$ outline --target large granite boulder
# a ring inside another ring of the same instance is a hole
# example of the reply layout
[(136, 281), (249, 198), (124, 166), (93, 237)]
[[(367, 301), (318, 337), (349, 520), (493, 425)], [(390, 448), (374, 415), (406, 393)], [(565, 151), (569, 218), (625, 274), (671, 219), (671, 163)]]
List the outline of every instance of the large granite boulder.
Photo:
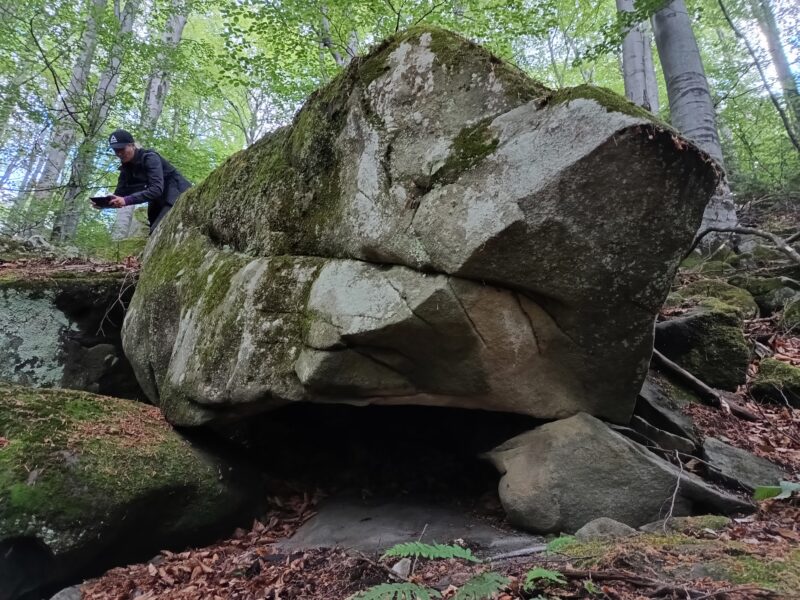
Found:
[(719, 175), (707, 156), (647, 113), (610, 92), (589, 86), (554, 92), (528, 79), (523, 73), (456, 35), (436, 29), (413, 29), (388, 40), (310, 98), (293, 123), (234, 156), (181, 199), (147, 245), (142, 275), (124, 324), (124, 347), (148, 396), (176, 423), (190, 425), (274, 408), (296, 401), (443, 405), (515, 412), (552, 420), (583, 412), (626, 423), (647, 370), (653, 338), (653, 321)]
[(135, 402), (62, 389), (36, 389), (0, 383), (0, 599), (8, 600), (58, 582), (69, 582), (121, 563), (146, 559), (165, 547), (177, 549), (188, 543), (207, 542), (231, 528), (235, 520), (246, 521), (250, 484), (221, 460), (198, 450), (172, 430), (155, 407)]
[(133, 289), (131, 274), (105, 265), (76, 264), (67, 269), (60, 269), (53, 265), (41, 267), (0, 268), (0, 380), (36, 387), (62, 387), (131, 398), (143, 397), (130, 364), (123, 353), (120, 333), (125, 305), (130, 299)]

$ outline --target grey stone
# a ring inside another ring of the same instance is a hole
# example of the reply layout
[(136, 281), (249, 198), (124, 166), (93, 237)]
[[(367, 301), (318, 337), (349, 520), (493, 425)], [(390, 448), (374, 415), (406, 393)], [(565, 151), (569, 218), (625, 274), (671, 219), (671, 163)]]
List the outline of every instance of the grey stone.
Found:
[(651, 369), (648, 373), (638, 397), (634, 413), (651, 425), (666, 432), (685, 438), (696, 444), (697, 439), (693, 420), (681, 411), (681, 407), (698, 400), (693, 394), (676, 383), (671, 381), (663, 374)]
[(649, 440), (653, 442), (658, 447), (664, 450), (676, 450), (690, 455), (695, 449), (695, 444), (688, 439), (665, 431), (651, 425), (646, 421), (640, 417), (634, 415), (631, 420), (630, 426)]
[(127, 301), (132, 290), (120, 293), (124, 278), (123, 273), (89, 273), (54, 274), (41, 280), (7, 277), (0, 283), (0, 380), (36, 387), (60, 387), (131, 398), (144, 398), (129, 363), (123, 354), (120, 333), (121, 322), (124, 315), (120, 301)]
[(330, 498), (319, 506), (317, 514), (302, 526), (291, 538), (277, 542), (277, 547), (284, 551), (323, 547), (338, 547), (372, 553), (382, 552), (395, 544), (420, 540), (427, 543), (449, 543), (459, 539), (479, 548), (479, 553), (493, 555), (543, 543), (543, 538), (500, 528), (464, 510), (432, 503), (423, 499), (386, 500), (376, 499), (365, 501), (351, 497)]
[(600, 517), (589, 522), (583, 526), (574, 534), (576, 539), (580, 541), (602, 540), (615, 539), (629, 537), (637, 533), (637, 530), (625, 524), (606, 517)]
[(634, 527), (653, 521), (668, 510), (679, 478), (680, 484), (672, 511), (673, 515), (687, 515), (710, 508), (723, 513), (753, 510), (750, 504), (712, 487), (693, 475), (680, 472), (677, 468), (612, 430), (600, 421), (586, 414), (579, 414), (573, 417), (550, 423), (511, 439), (490, 452), (488, 457), (503, 475), (499, 485), (500, 499), (511, 523), (534, 532), (573, 532), (589, 521), (602, 516), (608, 517)]
[(703, 448), (704, 459), (708, 462), (713, 472), (726, 481), (737, 483), (743, 487), (751, 490), (761, 485), (777, 485), (779, 481), (787, 478), (785, 471), (781, 468), (767, 460), (756, 456), (749, 452), (729, 445), (713, 437), (704, 439)]
[(361, 59), (307, 102), (293, 123), (235, 156), (183, 196), (147, 244), (139, 283), (123, 327), (125, 349), (148, 396), (174, 423), (189, 425), (277, 408), (293, 401), (433, 405), (496, 410), (554, 419), (584, 411), (622, 424), (628, 421), (651, 355), (653, 321), (717, 180), (716, 168), (691, 144), (675, 146), (675, 132), (610, 92), (588, 86), (553, 93), (468, 41), (442, 30), (412, 29)]
[(63, 589), (50, 598), (50, 600), (81, 600), (82, 595), (80, 586), (76, 585)]

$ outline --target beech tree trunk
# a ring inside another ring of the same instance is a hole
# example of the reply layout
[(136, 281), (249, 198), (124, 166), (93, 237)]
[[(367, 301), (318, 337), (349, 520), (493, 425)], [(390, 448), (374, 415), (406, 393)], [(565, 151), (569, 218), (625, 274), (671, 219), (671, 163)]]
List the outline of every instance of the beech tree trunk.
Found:
[[(622, 50), (623, 77), (626, 97), (634, 103), (643, 107), (656, 114), (659, 109), (658, 90), (652, 54), (652, 42), (647, 23), (639, 23), (628, 31), (623, 41)], [(633, 0), (616, 0), (617, 9), (621, 12), (633, 12), (634, 8)]]
[(109, 56), (107, 67), (101, 76), (91, 106), (90, 114), (85, 134), (78, 148), (73, 162), (61, 212), (54, 227), (52, 237), (53, 241), (67, 242), (74, 238), (81, 215), (86, 207), (79, 200), (81, 193), (85, 191), (94, 171), (94, 160), (98, 133), (104, 126), (116, 92), (124, 53), (129, 42), (134, 20), (140, 0), (128, 0), (120, 13), (118, 3), (115, 7), (115, 12), (119, 25)]
[(51, 197), (57, 188), (69, 151), (73, 147), (79, 131), (83, 127), (79, 111), (82, 105), (89, 105), (84, 95), (86, 90), (88, 75), (94, 58), (97, 42), (97, 22), (105, 9), (107, 0), (92, 0), (85, 29), (82, 38), (80, 54), (74, 65), (70, 80), (66, 90), (62, 90), (55, 109), (55, 123), (46, 153), (43, 167), (37, 185), (37, 199), (43, 200)]
[[(684, 0), (674, 0), (653, 15), (653, 26), (657, 48), (667, 88), (671, 124), (708, 154), (724, 169), (724, 162), (717, 128), (715, 111), (699, 50)], [(701, 231), (710, 227), (734, 227), (737, 222), (735, 207), (725, 176), (706, 208), (701, 227)]]
[(750, 0), (753, 12), (757, 19), (761, 30), (767, 41), (769, 51), (793, 124), (795, 135), (800, 136), (800, 92), (782, 43), (771, 0)]

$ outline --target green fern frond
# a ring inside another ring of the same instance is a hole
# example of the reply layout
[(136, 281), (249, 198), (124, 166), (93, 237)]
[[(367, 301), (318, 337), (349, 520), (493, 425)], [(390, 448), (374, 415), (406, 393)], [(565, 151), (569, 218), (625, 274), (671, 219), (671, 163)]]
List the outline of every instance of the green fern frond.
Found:
[(477, 563), (481, 562), (469, 549), (454, 545), (434, 544), (427, 544), (419, 542), (408, 542), (395, 545), (390, 548), (384, 553), (383, 558), (390, 557), (418, 557), (430, 559), (449, 559), (453, 558), (462, 559)]
[(473, 577), (464, 584), (457, 592), (452, 600), (490, 600), (495, 593), (507, 587), (510, 582), (509, 579), (495, 572), (487, 572)]
[(554, 583), (560, 585), (565, 585), (567, 582), (564, 577), (560, 572), (547, 569), (541, 567), (537, 567), (527, 571), (523, 589), (526, 591), (532, 591), (540, 580), (544, 580), (550, 583)]
[(400, 583), (382, 584), (369, 588), (349, 597), (348, 600), (431, 600), (442, 597), (438, 591), (411, 583), (404, 582)]

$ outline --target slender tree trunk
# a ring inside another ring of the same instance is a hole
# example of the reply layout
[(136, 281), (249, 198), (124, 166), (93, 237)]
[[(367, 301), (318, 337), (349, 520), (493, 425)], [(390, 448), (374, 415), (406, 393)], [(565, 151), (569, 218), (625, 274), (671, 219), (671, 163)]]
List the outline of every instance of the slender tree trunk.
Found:
[[(656, 114), (659, 110), (658, 91), (653, 61), (651, 37), (646, 23), (638, 23), (628, 31), (623, 41), (622, 50), (623, 75), (626, 97), (633, 102)], [(620, 12), (634, 12), (634, 0), (616, 0), (616, 6)]]
[(179, 44), (188, 18), (187, 4), (181, 0), (172, 0), (172, 13), (168, 18), (164, 30), (161, 35), (161, 47), (156, 55), (155, 67), (149, 79), (144, 98), (144, 105), (140, 122), (140, 132), (151, 133), (159, 120), (170, 85), (169, 77), (171, 68), (168, 68), (169, 56)]
[(56, 123), (53, 129), (44, 164), (37, 186), (37, 198), (43, 199), (51, 197), (58, 185), (69, 151), (73, 147), (85, 115), (81, 114), (82, 97), (85, 92), (89, 72), (93, 61), (97, 43), (97, 22), (105, 8), (107, 0), (91, 0), (86, 28), (83, 34), (80, 54), (75, 63), (67, 90), (61, 90), (61, 97), (57, 99), (56, 116)]
[[(653, 15), (653, 27), (660, 60), (666, 83), (669, 102), (671, 124), (708, 154), (724, 169), (724, 162), (716, 122), (714, 107), (699, 51), (684, 0), (674, 0)], [(707, 206), (703, 218), (701, 230), (711, 227), (731, 227), (737, 224), (734, 202), (725, 177)]]
[(127, 0), (121, 13), (116, 11), (119, 22), (119, 27), (109, 55), (109, 61), (106, 69), (101, 76), (91, 106), (89, 122), (85, 135), (78, 148), (73, 162), (62, 209), (51, 236), (54, 241), (67, 242), (74, 238), (81, 215), (86, 207), (79, 201), (93, 175), (96, 140), (97, 135), (104, 126), (114, 98), (119, 79), (124, 53), (130, 39), (134, 20), (140, 0)]
[(757, 19), (761, 30), (767, 41), (769, 50), (780, 84), (787, 105), (793, 121), (795, 135), (800, 137), (800, 92), (782, 43), (771, 0), (750, 0), (753, 12)]

